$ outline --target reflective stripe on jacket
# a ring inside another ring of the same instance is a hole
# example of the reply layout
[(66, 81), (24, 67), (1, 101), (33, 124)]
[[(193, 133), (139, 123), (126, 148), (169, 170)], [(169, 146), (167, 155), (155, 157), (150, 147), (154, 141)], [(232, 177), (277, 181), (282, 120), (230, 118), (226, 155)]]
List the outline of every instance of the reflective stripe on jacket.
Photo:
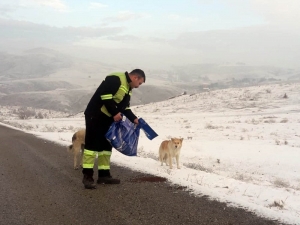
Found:
[[(117, 76), (120, 78), (121, 84), (118, 90), (115, 94), (116, 95), (108, 94), (99, 96), (101, 97), (101, 100), (105, 100), (112, 99), (118, 104), (122, 102), (124, 99), (124, 98), (128, 99), (126, 104), (125, 107), (125, 108), (119, 110), (121, 111), (125, 111), (123, 110), (130, 109), (128, 107), (131, 94), (132, 94), (132, 91), (126, 77), (125, 73), (120, 72), (114, 73), (113, 73), (107, 76)], [(102, 104), (101, 110), (103, 113), (110, 117), (112, 116), (108, 111), (104, 104), (103, 106)]]

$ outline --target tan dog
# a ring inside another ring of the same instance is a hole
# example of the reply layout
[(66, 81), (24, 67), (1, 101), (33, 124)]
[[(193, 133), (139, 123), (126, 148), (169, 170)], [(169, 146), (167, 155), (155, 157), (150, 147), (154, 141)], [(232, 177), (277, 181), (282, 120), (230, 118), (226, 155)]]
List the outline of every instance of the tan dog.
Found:
[(68, 146), (68, 151), (73, 153), (74, 157), (74, 168), (75, 170), (79, 169), (79, 166), (82, 166), (82, 158), (84, 149), (85, 141), (85, 129), (81, 129), (74, 133), (74, 134), (72, 138), (72, 145)]
[(183, 138), (171, 138), (171, 140), (166, 140), (161, 143), (159, 150), (159, 159), (161, 163), (162, 166), (164, 161), (165, 162), (167, 166), (169, 161), (169, 166), (171, 170), (172, 168), (172, 160), (174, 157), (176, 158), (177, 168), (180, 169), (179, 160), (181, 147), (182, 147)]

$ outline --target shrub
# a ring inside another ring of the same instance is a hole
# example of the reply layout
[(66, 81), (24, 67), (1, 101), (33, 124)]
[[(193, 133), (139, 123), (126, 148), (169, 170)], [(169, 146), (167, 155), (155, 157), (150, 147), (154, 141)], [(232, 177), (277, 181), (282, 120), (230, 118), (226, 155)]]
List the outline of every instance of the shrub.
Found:
[(20, 119), (27, 119), (31, 117), (34, 117), (35, 115), (35, 111), (31, 109), (29, 109), (26, 107), (22, 107), (18, 109), (17, 114)]
[(283, 209), (284, 207), (284, 201), (280, 200), (275, 201), (277, 200), (275, 200), (272, 204), (269, 204), (270, 209), (272, 207), (276, 207), (280, 209)]
[(253, 179), (251, 177), (241, 173), (238, 173), (234, 176), (233, 177), (234, 179), (242, 181), (247, 181), (245, 182), (250, 181)]
[(251, 122), (251, 123), (255, 125), (259, 124), (259, 120), (255, 120), (254, 117)]
[(289, 121), (287, 120), (289, 119), (285, 118), (281, 120), (280, 123), (287, 123)]
[(197, 170), (202, 171), (209, 173), (213, 173), (213, 170), (212, 169), (203, 167), (201, 164), (193, 163), (183, 163), (183, 164), (185, 167)]
[(284, 181), (281, 179), (278, 178), (274, 180), (273, 183), (276, 187), (282, 188), (286, 188), (290, 186), (290, 184), (289, 183)]
[(43, 119), (44, 117), (42, 113), (40, 112), (38, 112), (35, 116), (35, 118), (39, 119)]
[(273, 119), (268, 119), (270, 120), (265, 120), (264, 123), (273, 123), (277, 122)]
[(212, 124), (208, 123), (207, 123), (205, 127), (207, 129), (216, 129), (219, 127), (217, 126), (213, 126)]

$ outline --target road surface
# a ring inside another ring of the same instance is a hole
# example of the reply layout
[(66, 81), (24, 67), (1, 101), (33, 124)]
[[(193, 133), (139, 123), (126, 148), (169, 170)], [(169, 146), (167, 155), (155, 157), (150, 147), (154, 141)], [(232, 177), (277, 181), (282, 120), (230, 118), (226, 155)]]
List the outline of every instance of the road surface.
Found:
[[(196, 197), (191, 195), (183, 187), (172, 186), (167, 182), (159, 182), (161, 179), (113, 165), (111, 169), (113, 175), (121, 179), (121, 185), (98, 185), (96, 190), (85, 190), (81, 182), (82, 178), (81, 170), (74, 171), (72, 157), (68, 154), (65, 147), (36, 137), (32, 135), (0, 125), (0, 225), (25, 225), (29, 224), (36, 225), (58, 225), (62, 224), (71, 225), (83, 224), (126, 225), (185, 225), (190, 224), (197, 225), (208, 224), (221, 225), (225, 224), (240, 225), (267, 225), (280, 224), (273, 221), (260, 218), (242, 209), (229, 207), (225, 204), (209, 200), (205, 197)], [(148, 180), (158, 182), (146, 182)]]

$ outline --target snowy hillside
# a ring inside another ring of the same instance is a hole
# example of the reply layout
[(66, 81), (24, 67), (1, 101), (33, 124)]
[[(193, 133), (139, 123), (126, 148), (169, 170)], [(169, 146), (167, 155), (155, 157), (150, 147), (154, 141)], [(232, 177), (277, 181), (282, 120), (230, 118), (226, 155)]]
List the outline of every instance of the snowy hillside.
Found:
[[(207, 195), (214, 199), (236, 206), (245, 208), (262, 216), (293, 224), (300, 224), (300, 123), (300, 83), (291, 83), (287, 84), (280, 84), (257, 86), (246, 88), (236, 88), (205, 92), (191, 95), (185, 95), (165, 101), (133, 107), (133, 111), (139, 116), (146, 120), (159, 136), (150, 142), (142, 132), (139, 142), (138, 157), (127, 157), (114, 150), (112, 161), (117, 164), (137, 170), (165, 177), (171, 182), (185, 187), (195, 195)], [(31, 119), (22, 120), (15, 117), (10, 108), (2, 108), (0, 118), (3, 123), (10, 124), (40, 137), (66, 145), (70, 145), (73, 132), (84, 126), (84, 118), (82, 114), (69, 118), (57, 118)], [(158, 150), (160, 142), (171, 137), (184, 137), (181, 153), (181, 169), (174, 168), (170, 170), (167, 166), (160, 166), (158, 159)], [(69, 165), (72, 170), (72, 159), (70, 155)]]
[[(51, 110), (62, 111), (72, 113), (77, 113), (84, 110), (89, 100), (106, 75), (116, 71), (131, 71), (134, 67), (126, 65), (110, 65), (97, 61), (92, 61), (80, 59), (63, 54), (57, 51), (45, 48), (37, 48), (26, 51), (21, 55), (6, 54), (0, 51), (0, 105), (5, 106), (18, 106), (40, 108)], [(177, 95), (183, 91), (183, 88), (178, 87), (174, 84), (170, 85), (168, 81), (153, 78), (145, 68), (147, 76), (147, 87), (136, 90), (131, 102), (132, 105), (143, 104), (151, 102), (164, 100)], [(154, 90), (150, 96), (148, 94), (150, 89)]]

